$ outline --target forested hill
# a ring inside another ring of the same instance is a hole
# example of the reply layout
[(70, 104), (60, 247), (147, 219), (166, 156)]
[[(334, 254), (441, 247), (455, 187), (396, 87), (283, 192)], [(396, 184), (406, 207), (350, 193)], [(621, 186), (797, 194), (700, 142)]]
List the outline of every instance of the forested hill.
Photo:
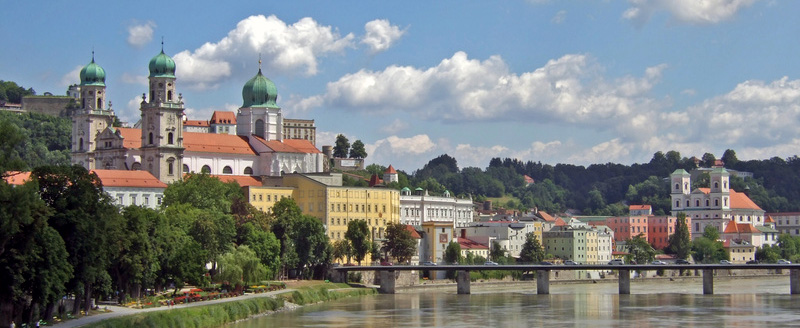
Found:
[[(500, 206), (525, 210), (535, 207), (555, 214), (570, 209), (577, 209), (588, 215), (625, 215), (629, 204), (651, 204), (656, 214), (668, 214), (670, 205), (668, 184), (665, 179), (676, 169), (684, 169), (688, 172), (697, 167), (710, 167), (716, 159), (712, 154), (705, 154), (699, 165), (676, 151), (656, 152), (648, 163), (626, 165), (609, 163), (584, 166), (561, 164), (552, 165), (507, 158), (493, 158), (485, 169), (473, 167), (459, 168), (456, 159), (445, 154), (431, 160), (422, 168), (410, 174), (399, 170), (400, 182), (390, 185), (394, 187), (423, 188), (434, 194), (449, 190), (456, 195), (472, 195), (477, 201), (489, 198), (504, 198)], [(71, 123), (69, 119), (31, 113), (19, 114), (0, 111), (0, 163), (2, 167), (28, 170), (44, 164), (69, 164)], [(784, 159), (776, 157), (764, 160), (738, 161), (734, 150), (727, 150), (721, 158), (726, 168), (753, 173), (754, 178), (743, 179), (731, 177), (733, 190), (744, 191), (747, 186), (750, 197), (767, 212), (800, 211), (800, 161), (797, 156)], [(385, 167), (373, 164), (368, 167), (368, 172), (382, 174)], [(355, 186), (366, 182), (348, 177), (345, 182)], [(535, 183), (526, 185), (523, 174), (533, 178)], [(702, 181), (694, 181), (695, 186), (705, 186)]]
[[(586, 215), (623, 215), (627, 213), (627, 204), (651, 204), (655, 214), (669, 214), (670, 208), (669, 188), (666, 178), (677, 169), (683, 169), (689, 172), (698, 167), (711, 167), (716, 161), (714, 154), (706, 153), (698, 165), (692, 158), (682, 157), (678, 151), (656, 152), (648, 163), (626, 165), (610, 163), (585, 166), (566, 164), (548, 165), (540, 162), (493, 158), (486, 169), (470, 167), (459, 169), (456, 159), (446, 155), (439, 156), (400, 182), (397, 187), (420, 187), (436, 192), (442, 192), (446, 189), (457, 195), (472, 195), (479, 200), (489, 197), (511, 197), (510, 201), (497, 205), (524, 210), (535, 207), (553, 213), (557, 213), (576, 208)], [(727, 169), (754, 173), (752, 178), (743, 179), (732, 175), (730, 184), (734, 190), (747, 193), (760, 207), (768, 212), (800, 211), (800, 159), (796, 156), (785, 159), (775, 157), (765, 160), (738, 161), (734, 150), (727, 150), (721, 158)], [(707, 187), (708, 179), (706, 174), (704, 178), (693, 182), (694, 187)], [(530, 176), (536, 182), (527, 186), (522, 175)], [(371, 168), (376, 171), (380, 168)]]

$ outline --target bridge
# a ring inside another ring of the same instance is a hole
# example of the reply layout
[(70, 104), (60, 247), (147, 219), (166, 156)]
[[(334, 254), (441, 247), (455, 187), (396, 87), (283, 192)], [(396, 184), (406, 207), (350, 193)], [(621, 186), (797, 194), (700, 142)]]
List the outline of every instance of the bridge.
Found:
[(764, 269), (779, 270), (788, 269), (790, 278), (790, 294), (800, 294), (800, 264), (695, 264), (681, 265), (677, 264), (655, 265), (635, 265), (631, 264), (617, 265), (597, 264), (587, 265), (514, 265), (444, 265), (428, 266), (418, 265), (376, 266), (345, 266), (333, 268), (336, 282), (346, 282), (348, 272), (355, 271), (374, 271), (380, 275), (380, 285), (379, 292), (389, 294), (395, 294), (395, 272), (416, 270), (425, 271), (456, 271), (457, 294), (470, 294), (470, 271), (498, 270), (536, 272), (537, 294), (549, 294), (550, 276), (551, 271), (565, 271), (574, 270), (593, 271), (616, 271), (618, 276), (619, 294), (630, 294), (630, 271), (676, 270), (701, 270), (703, 278), (703, 294), (714, 294), (714, 286), (713, 279), (715, 270), (749, 270)]

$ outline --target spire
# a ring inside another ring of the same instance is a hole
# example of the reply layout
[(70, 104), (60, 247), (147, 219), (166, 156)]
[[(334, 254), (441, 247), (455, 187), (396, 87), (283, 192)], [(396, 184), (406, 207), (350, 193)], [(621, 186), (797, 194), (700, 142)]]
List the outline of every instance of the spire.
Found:
[(94, 63), (95, 61), (95, 53), (94, 48), (93, 46), (92, 53), (92, 61), (90, 62)]
[(164, 53), (164, 38), (162, 35), (161, 46), (161, 53)]
[(259, 66), (259, 74), (261, 74), (261, 65), (262, 67), (261, 53), (259, 53), (259, 58), (258, 62)]

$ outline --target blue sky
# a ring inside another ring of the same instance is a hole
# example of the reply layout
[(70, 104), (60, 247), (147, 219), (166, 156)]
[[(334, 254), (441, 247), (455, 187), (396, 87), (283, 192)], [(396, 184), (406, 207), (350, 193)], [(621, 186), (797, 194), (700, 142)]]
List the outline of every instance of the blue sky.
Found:
[(486, 167), (491, 157), (509, 157), (552, 164), (647, 163), (655, 152), (675, 150), (688, 157), (734, 149), (741, 160), (798, 155), (800, 106), (800, 2), (785, 0), (632, 0), (582, 1), (532, 0), (522, 1), (331, 2), (285, 1), (274, 2), (254, 1), (122, 1), (14, 1), (5, 3), (0, 28), (4, 50), (0, 52), (0, 79), (13, 81), (42, 93), (64, 94), (68, 85), (79, 82), (78, 70), (90, 61), (94, 49), (96, 62), (106, 70), (107, 97), (122, 120), (136, 122), (140, 97), (146, 90), (147, 62), (162, 49), (177, 62), (177, 88), (183, 95), (189, 119), (208, 119), (214, 110), (235, 110), (242, 105), (241, 88), (257, 71), (261, 55), (264, 74), (276, 83), (285, 118), (316, 119), (319, 146), (332, 144), (338, 133), (367, 144), (368, 161), (412, 172), (443, 153), (455, 157), (461, 167)]

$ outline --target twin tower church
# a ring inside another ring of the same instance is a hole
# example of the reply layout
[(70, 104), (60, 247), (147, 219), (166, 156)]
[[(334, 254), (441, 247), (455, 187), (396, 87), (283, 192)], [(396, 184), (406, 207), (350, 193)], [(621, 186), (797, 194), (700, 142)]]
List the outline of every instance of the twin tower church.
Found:
[(149, 92), (144, 94), (140, 105), (141, 119), (134, 128), (112, 127), (116, 115), (110, 105), (105, 106), (105, 71), (93, 60), (80, 71), (80, 93), (79, 108), (72, 113), (72, 162), (88, 169), (129, 170), (145, 170), (164, 183), (180, 180), (183, 173), (204, 172), (215, 175), (278, 176), (284, 173), (311, 173), (325, 171), (325, 157), (308, 137), (287, 136), (280, 107), (276, 105), (277, 89), (274, 83), (263, 75), (260, 68), (257, 74), (245, 84), (242, 90), (243, 104), (238, 110), (234, 120), (228, 119), (221, 122), (235, 127), (235, 133), (190, 132), (184, 129), (184, 100), (176, 88), (175, 63), (163, 50), (149, 61)]

